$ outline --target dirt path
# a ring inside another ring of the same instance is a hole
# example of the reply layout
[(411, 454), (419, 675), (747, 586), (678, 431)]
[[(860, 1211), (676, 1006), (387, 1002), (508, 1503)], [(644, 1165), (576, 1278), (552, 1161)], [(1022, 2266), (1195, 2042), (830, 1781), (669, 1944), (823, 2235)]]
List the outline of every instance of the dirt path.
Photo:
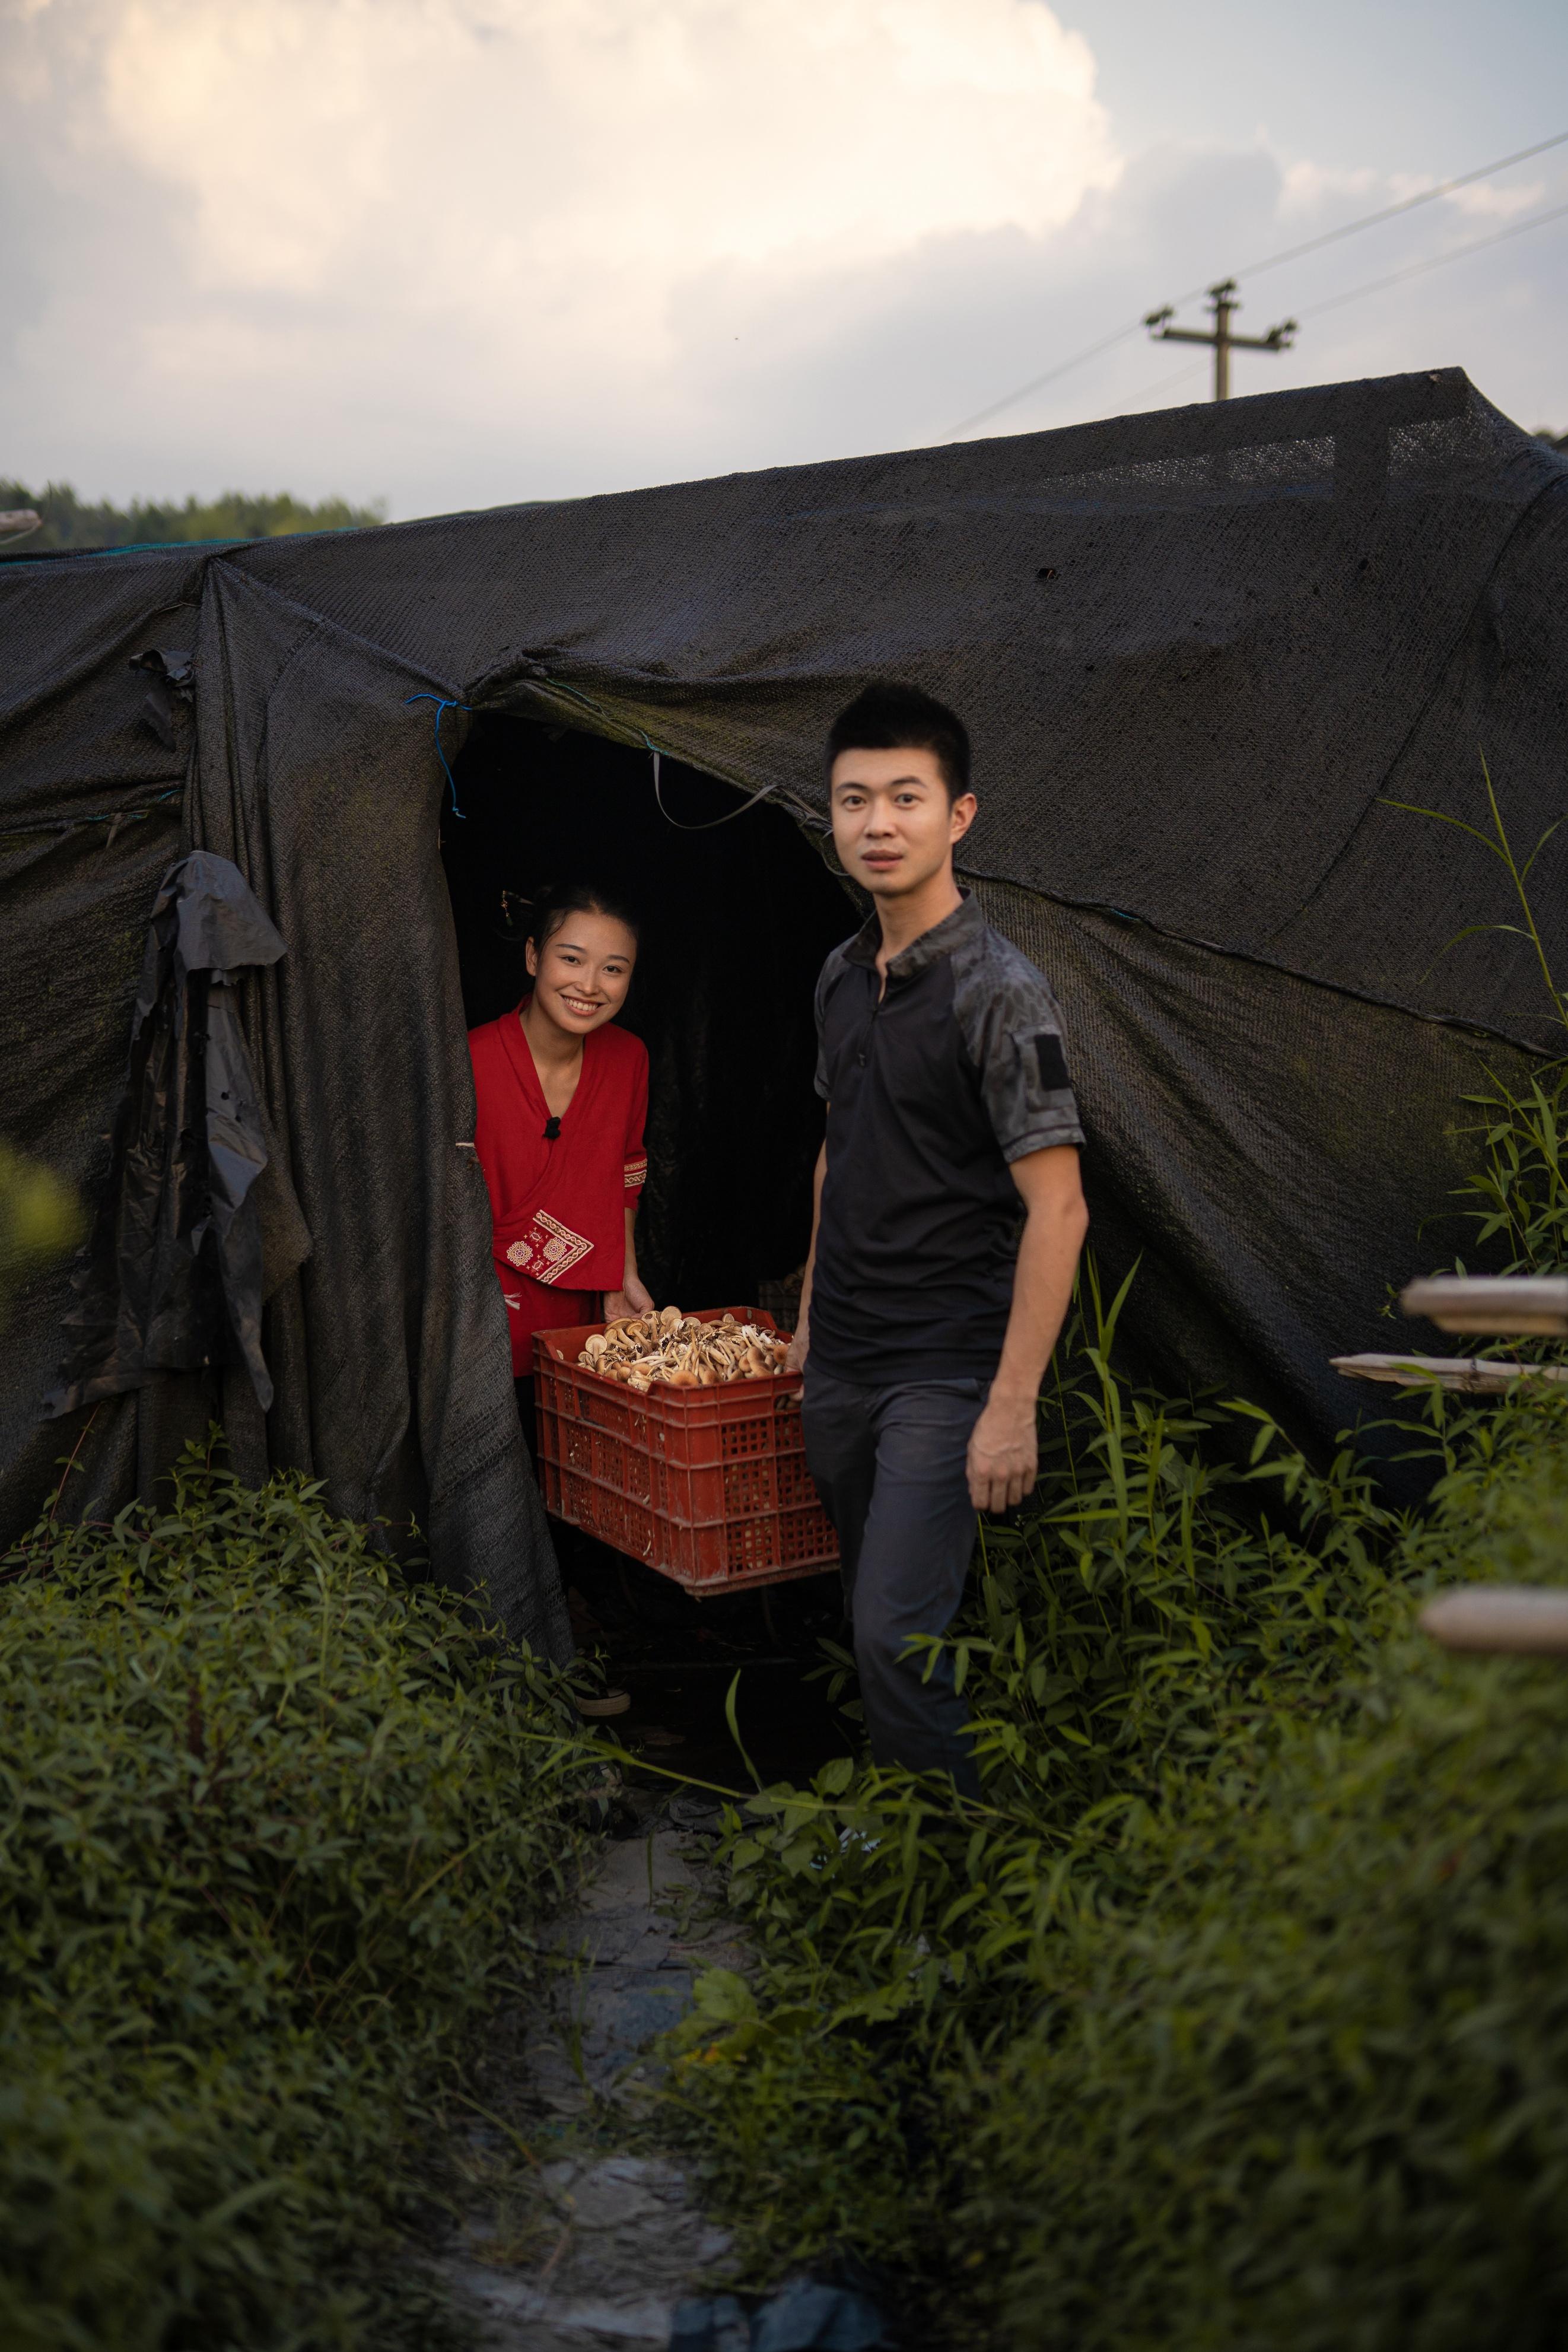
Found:
[(650, 1815), (641, 1835), (605, 1843), (570, 1913), (555, 1924), (550, 1939), (562, 1966), (555, 2000), (513, 2014), (476, 2080), (474, 2120), (465, 2135), (472, 2197), (455, 2247), (441, 2267), (455, 2300), (478, 2318), (486, 2352), (587, 2352), (593, 2346), (666, 2347), (675, 2303), (722, 2280), (729, 2238), (705, 2219), (682, 2168), (648, 2152), (649, 2065), (639, 2055), (643, 2044), (689, 2007), (695, 1969), (742, 1961), (731, 1929), (690, 1919), (706, 1844), (704, 1810), (679, 1798)]

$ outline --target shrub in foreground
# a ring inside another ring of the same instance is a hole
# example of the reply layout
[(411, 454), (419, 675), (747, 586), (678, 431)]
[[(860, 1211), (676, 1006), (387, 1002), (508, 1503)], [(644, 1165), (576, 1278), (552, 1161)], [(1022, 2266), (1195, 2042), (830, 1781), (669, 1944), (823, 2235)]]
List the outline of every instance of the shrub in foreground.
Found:
[(1568, 1719), (1560, 1669), (1444, 1660), (1410, 1630), (1415, 1597), (1438, 1576), (1558, 1580), (1568, 1486), (1568, 1402), (1552, 1393), (1453, 1416), (1436, 1402), (1425, 1439), (1448, 1466), (1419, 1524), (1384, 1512), (1347, 1460), (1319, 1479), (1265, 1427), (1249, 1473), (1206, 1468), (1201, 1424), (1152, 1401), (1110, 1400), (1100, 1349), (1031, 1525), (990, 1549), (962, 1636), (988, 1762), (985, 1811), (961, 1819), (904, 1776), (831, 1768), (810, 1792), (773, 1791), (729, 1831), (730, 1898), (755, 1923), (762, 1965), (750, 1983), (716, 1974), (680, 2034), (671, 2099), (761, 2259), (852, 2246), (912, 2278), (955, 2340), (1088, 2352), (1146, 2344), (1294, 2352), (1549, 2342), (1568, 2320)]
[(1012, 2345), (1082, 2352), (1172, 2341), (1265, 2352), (1454, 2352), (1560, 2344), (1568, 2316), (1568, 1740), (1560, 1666), (1469, 1665), (1413, 1674), (1396, 1724), (1289, 1738), (1254, 1780), (1209, 1789), (1153, 1835), (1158, 1878), (1138, 1916), (1081, 1916), (1066, 1934), (1045, 2011), (1008, 2055), (998, 2084), (971, 2083), (958, 2095), (970, 2124), (961, 2234), (988, 2250), (1002, 2337)]
[(476, 2014), (533, 1966), (531, 1924), (557, 1894), (575, 1847), (569, 1810), (587, 1757), (567, 1695), (549, 1670), (504, 1653), (445, 1596), (402, 1583), (357, 1526), (330, 1517), (308, 1483), (284, 1476), (254, 1492), (193, 1454), (180, 1467), (168, 1509), (131, 1508), (109, 1528), (39, 1528), (4, 1563), (0, 1606), (0, 2333), (8, 2346), (139, 2352), (153, 2347), (345, 2346), (391, 2330), (411, 2290), (384, 2265), (403, 2161), (419, 2137), (423, 2102)]

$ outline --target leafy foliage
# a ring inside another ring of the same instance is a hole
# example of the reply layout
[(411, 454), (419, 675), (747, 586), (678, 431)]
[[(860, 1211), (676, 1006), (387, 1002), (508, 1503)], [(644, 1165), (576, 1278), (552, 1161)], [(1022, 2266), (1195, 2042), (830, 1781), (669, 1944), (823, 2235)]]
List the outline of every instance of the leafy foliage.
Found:
[[(1559, 1531), (1568, 1494), (1568, 1402), (1552, 1393), (1450, 1417), (1435, 1402), (1426, 1441), (1449, 1465), (1422, 1525), (1393, 1519), (1344, 1465), (1320, 1481), (1268, 1429), (1251, 1473), (1211, 1473), (1168, 1412), (1127, 1399), (1121, 1434), (1093, 1420), (1075, 1495), (1061, 1492), (1000, 1553), (993, 1533), (963, 1640), (988, 1768), (984, 1809), (962, 1812), (900, 1774), (831, 1767), (810, 1794), (770, 1791), (729, 1824), (730, 1893), (761, 1947), (755, 1978), (703, 1979), (669, 2095), (763, 2260), (852, 2244), (915, 2278), (955, 2339), (1051, 2348), (1150, 2343), (1257, 2347), (1545, 2343), (1568, 2316), (1568, 2273), (1559, 2251), (1568, 2173), (1568, 1728), (1553, 1669), (1445, 1662), (1409, 1630), (1413, 1596), (1456, 1573), (1562, 1580)], [(1249, 1481), (1285, 1503), (1278, 1517), (1242, 1514)]]
[[(962, 2229), (1006, 2263), (995, 2315), (1006, 2340), (1029, 2347), (1109, 2347), (1155, 2339), (1264, 2347), (1525, 2345), (1559, 2341), (1568, 2305), (1562, 2221), (1568, 2185), (1568, 1748), (1560, 1666), (1450, 1661), (1404, 1633), (1401, 1611), (1353, 1702), (1313, 1727), (1270, 1718), (1234, 1744), (1224, 1772), (1193, 1780), (1137, 1839), (1138, 1903), (1075, 1906), (1065, 1922), (1047, 2002), (990, 2084), (971, 2074), (954, 2096), (971, 2126)], [(1406, 1546), (1407, 1569), (1562, 1580), (1556, 1536), (1568, 1494), (1568, 1411), (1551, 1397), (1511, 1405), (1449, 1481), (1432, 1525)]]
[(386, 2240), (427, 2091), (480, 2010), (535, 1965), (531, 1923), (559, 1888), (575, 1848), (570, 1813), (587, 1753), (559, 1676), (524, 1658), (507, 1657), (444, 1596), (397, 1582), (362, 1529), (328, 1516), (311, 1485), (286, 1476), (251, 1492), (192, 1452), (166, 1510), (129, 1509), (110, 1528), (40, 1528), (3, 1564), (0, 1622), (0, 2334), (15, 2347), (306, 2347), (385, 2340), (413, 2288), (383, 2267)]
[(0, 481), (0, 511), (32, 509), (43, 518), (42, 528), (16, 541), (20, 551), (30, 554), (73, 548), (89, 549), (260, 539), (290, 534), (374, 526), (386, 520), (381, 503), (366, 507), (333, 498), (311, 505), (286, 493), (254, 495), (231, 490), (210, 501), (189, 497), (182, 504), (135, 500), (128, 508), (80, 500), (70, 485), (51, 483), (33, 491), (19, 483)]

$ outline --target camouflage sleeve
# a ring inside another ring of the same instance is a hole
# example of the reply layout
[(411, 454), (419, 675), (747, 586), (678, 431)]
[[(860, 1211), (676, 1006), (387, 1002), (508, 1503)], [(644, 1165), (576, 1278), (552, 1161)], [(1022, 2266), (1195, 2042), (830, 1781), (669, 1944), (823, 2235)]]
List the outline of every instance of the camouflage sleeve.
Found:
[(1081, 1146), (1084, 1140), (1067, 1066), (1061, 1012), (1047, 981), (1021, 953), (992, 937), (983, 952), (955, 971), (955, 1007), (967, 1047), (978, 1074), (982, 1095), (997, 1140), (1009, 1164), (1038, 1150), (1062, 1145)]

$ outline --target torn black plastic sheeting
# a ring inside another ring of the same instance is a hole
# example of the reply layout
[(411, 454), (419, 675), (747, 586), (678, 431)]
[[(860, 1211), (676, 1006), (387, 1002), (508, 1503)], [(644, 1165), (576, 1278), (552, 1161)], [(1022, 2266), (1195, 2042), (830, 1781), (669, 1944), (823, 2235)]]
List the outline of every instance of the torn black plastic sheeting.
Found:
[(166, 873), (153, 907), (132, 1024), (126, 1084), (114, 1130), (110, 1169), (91, 1237), (71, 1278), (75, 1302), (64, 1320), (71, 1348), (44, 1412), (54, 1418), (79, 1405), (141, 1385), (160, 1373), (193, 1369), (225, 1356), (225, 1322), (265, 1411), (274, 1391), (262, 1350), (263, 1255), (254, 1186), (268, 1158), (256, 1084), (233, 984), (240, 971), (277, 962), (285, 945), (235, 865), (198, 850)]

